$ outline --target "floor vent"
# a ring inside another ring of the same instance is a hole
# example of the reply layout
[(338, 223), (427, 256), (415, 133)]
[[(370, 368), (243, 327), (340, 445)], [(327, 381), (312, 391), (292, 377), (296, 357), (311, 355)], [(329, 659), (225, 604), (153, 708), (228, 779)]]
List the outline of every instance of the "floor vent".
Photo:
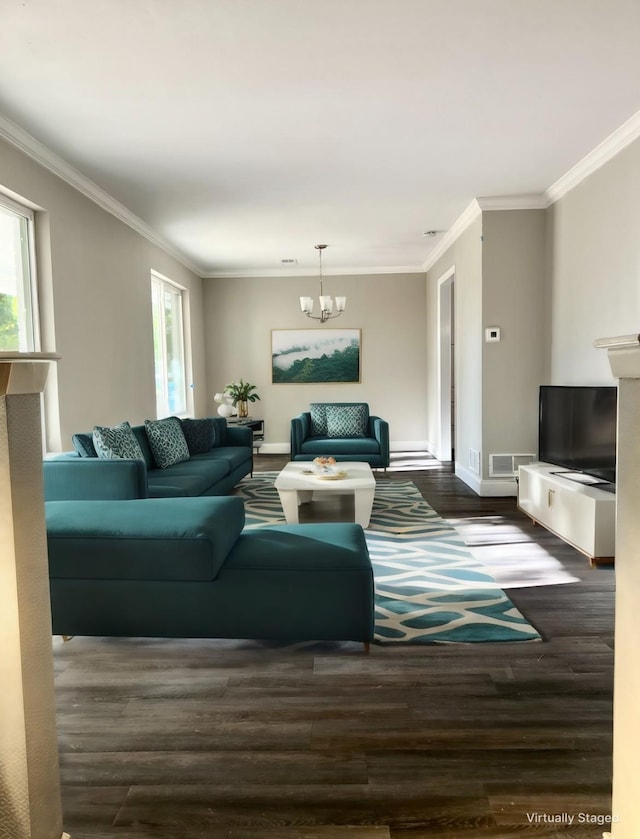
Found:
[(519, 454), (508, 453), (504, 454), (489, 454), (489, 477), (514, 477), (518, 475), (519, 466), (524, 465), (528, 465), (536, 460), (535, 454)]

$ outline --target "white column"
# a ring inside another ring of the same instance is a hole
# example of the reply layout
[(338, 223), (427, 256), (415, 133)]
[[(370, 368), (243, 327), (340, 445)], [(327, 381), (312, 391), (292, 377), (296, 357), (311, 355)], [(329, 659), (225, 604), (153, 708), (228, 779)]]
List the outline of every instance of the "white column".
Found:
[(55, 714), (50, 606), (43, 495), (40, 396), (53, 354), (0, 354), (0, 836), (15, 839), (59, 839), (63, 835)]
[(638, 794), (640, 779), (640, 669), (637, 652), (640, 633), (640, 463), (640, 335), (597, 340), (595, 346), (607, 349), (613, 375), (619, 379), (618, 408), (616, 499), (617, 503), (615, 572), (616, 578), (615, 615), (614, 725), (612, 823), (609, 834), (614, 839), (636, 839), (640, 834), (640, 798)]

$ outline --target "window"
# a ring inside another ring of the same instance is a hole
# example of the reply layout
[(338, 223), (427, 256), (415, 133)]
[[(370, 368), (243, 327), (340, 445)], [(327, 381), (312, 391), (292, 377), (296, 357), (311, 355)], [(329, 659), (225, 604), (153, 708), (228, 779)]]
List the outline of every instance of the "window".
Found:
[(154, 272), (152, 272), (152, 299), (156, 402), (158, 418), (169, 415), (183, 415), (187, 413), (187, 400), (185, 350), (184, 301), (187, 292)]
[(0, 351), (11, 351), (26, 352), (35, 351), (39, 348), (35, 286), (35, 267), (33, 240), (33, 212), (0, 195)]

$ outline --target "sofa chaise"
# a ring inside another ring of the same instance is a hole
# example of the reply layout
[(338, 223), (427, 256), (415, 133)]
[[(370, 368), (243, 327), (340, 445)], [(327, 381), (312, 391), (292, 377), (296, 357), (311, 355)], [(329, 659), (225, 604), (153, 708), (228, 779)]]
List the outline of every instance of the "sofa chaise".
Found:
[(319, 456), (332, 456), (338, 461), (356, 461), (367, 462), (373, 467), (387, 468), (390, 462), (389, 445), (389, 426), (387, 421), (369, 413), (369, 403), (322, 402), (310, 404), (310, 410), (302, 413), (291, 420), (291, 430), (290, 443), (292, 461), (310, 461)]
[(124, 500), (62, 500), (45, 502), (53, 633), (64, 635), (233, 638), (288, 640), (348, 640), (364, 642), (366, 648), (373, 635), (374, 594), (372, 569), (362, 527), (349, 523), (290, 525), (244, 529), (245, 515), (241, 498), (171, 498)]
[[(194, 420), (179, 420), (172, 418), (129, 427), (127, 434), (132, 433), (138, 446), (135, 450), (124, 448), (117, 457), (98, 456), (92, 432), (73, 434), (74, 451), (65, 452), (44, 460), (45, 497), (48, 501), (71, 499), (121, 499), (225, 495), (247, 474), (251, 474), (253, 466), (252, 433), (247, 427), (228, 427), (224, 418), (213, 417)], [(180, 456), (170, 447), (171, 457), (158, 463), (162, 450), (151, 434), (165, 426), (174, 432), (177, 423), (184, 436), (178, 441), (182, 447)], [(115, 433), (128, 423), (108, 430)]]

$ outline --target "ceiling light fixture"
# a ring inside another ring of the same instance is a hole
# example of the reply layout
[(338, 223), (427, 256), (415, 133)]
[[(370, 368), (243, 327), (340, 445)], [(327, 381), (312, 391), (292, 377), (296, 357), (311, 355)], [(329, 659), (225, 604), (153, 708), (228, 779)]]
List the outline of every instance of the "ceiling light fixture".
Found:
[(312, 297), (300, 297), (300, 305), (302, 312), (310, 318), (318, 320), (323, 323), (330, 319), (338, 317), (345, 310), (346, 304), (346, 297), (342, 296), (336, 296), (335, 301), (336, 313), (333, 312), (334, 301), (332, 297), (323, 294), (322, 257), (322, 251), (328, 246), (325, 244), (318, 244), (314, 246), (318, 250), (319, 256), (319, 269), (320, 291), (319, 297), (320, 307), (320, 315), (312, 315), (314, 303)]

